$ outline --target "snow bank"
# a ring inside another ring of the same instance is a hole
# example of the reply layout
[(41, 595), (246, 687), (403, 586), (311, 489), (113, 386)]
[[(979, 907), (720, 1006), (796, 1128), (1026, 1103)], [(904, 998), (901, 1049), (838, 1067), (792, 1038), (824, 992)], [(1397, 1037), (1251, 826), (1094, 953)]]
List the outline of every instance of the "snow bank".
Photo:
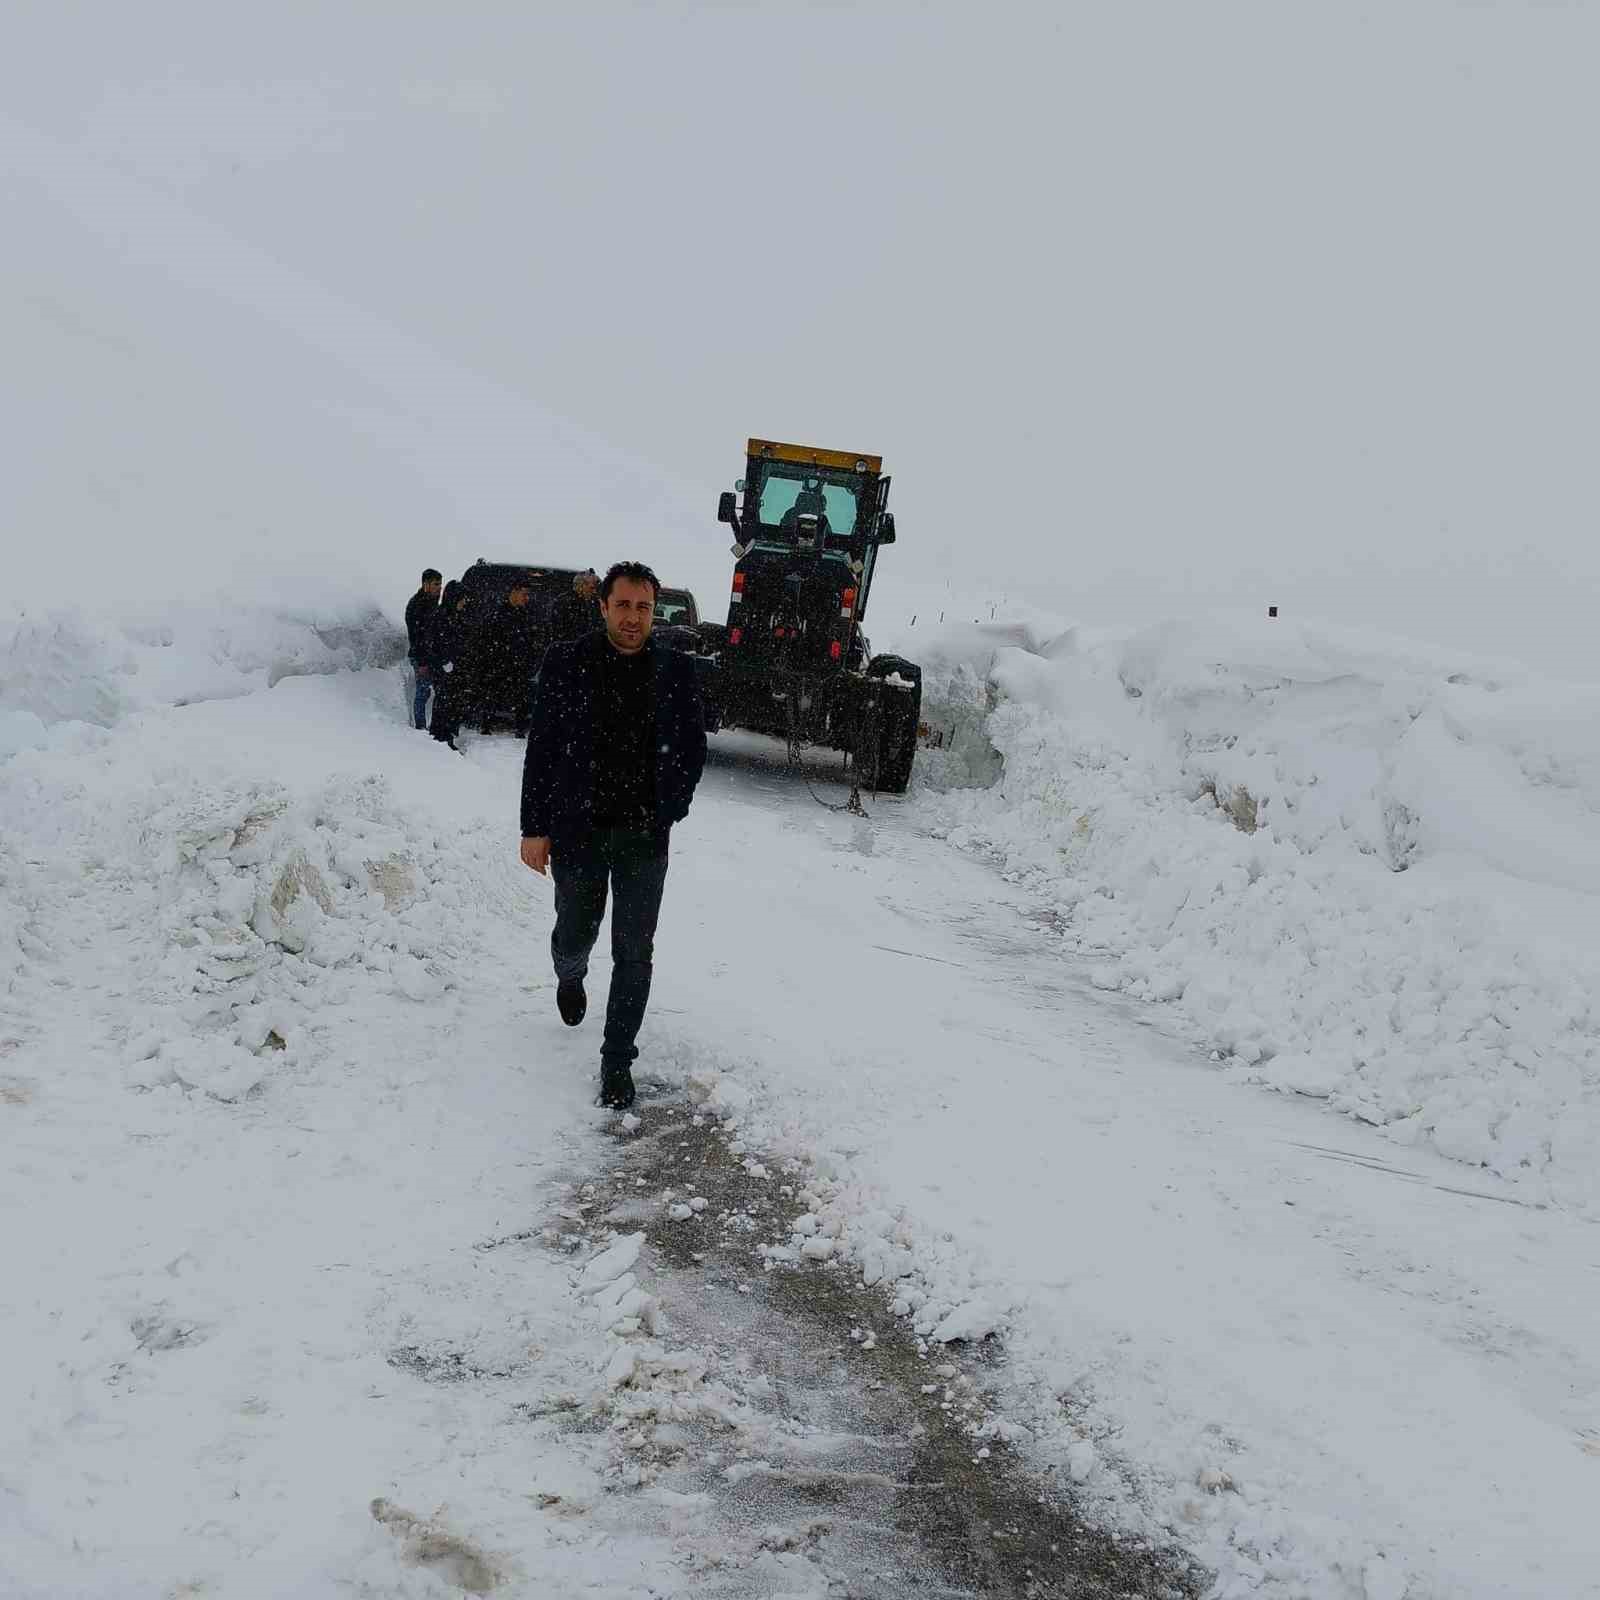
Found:
[(519, 913), (526, 893), (505, 871), (502, 841), (474, 830), (453, 834), (396, 802), (386, 778), (363, 770), (326, 780), (230, 778), (195, 770), (171, 720), (150, 719), (133, 739), (88, 728), (65, 729), (44, 749), (20, 753), (0, 768), (0, 796), (8, 815), (29, 819), (0, 842), (0, 992), (8, 1029), (25, 1039), (59, 1029), (63, 961), (69, 960), (86, 882), (96, 890), (97, 918), (125, 933), (124, 1003), (111, 1030), (130, 1088), (177, 1088), (232, 1102), (244, 1099), (277, 1067), (301, 1074), (320, 1057), (327, 1007), (367, 1007), (377, 1016), (400, 1002), (431, 1003), (455, 987), (476, 953), (462, 944), (463, 910)]
[(98, 880), (116, 860), (116, 882), (142, 897), (151, 921), (138, 929), (147, 1026), (135, 1032), (130, 1059), (136, 1084), (178, 1083), (232, 1101), (251, 1091), (294, 1032), (290, 1022), (316, 994), (295, 967), (357, 967), (414, 999), (438, 993), (441, 979), (414, 953), (433, 944), (407, 923), (400, 886), (425, 881), (430, 857), (369, 789), (307, 794), (272, 784), (218, 784), (159, 754), (163, 730), (146, 728), (142, 759), (109, 748), (105, 731), (137, 711), (247, 695), (288, 677), (391, 664), (403, 654), (404, 634), (373, 604), (326, 593), (317, 605), (225, 604), (114, 622), (80, 610), (0, 615), (0, 794), (9, 823), (0, 836), (0, 990), (10, 1032), (22, 1037), (48, 1024), (52, 1008), (39, 974), (53, 962), (85, 875)]
[[(1240, 1079), (1326, 1099), (1334, 1108), (1526, 1184), (1536, 1197), (1600, 1208), (1600, 1070), (1600, 686), (1574, 686), (1346, 630), (1252, 620), (1167, 624), (1121, 635), (973, 628), (925, 644), (927, 720), (947, 731), (946, 749), (922, 765), (936, 827), (958, 844), (998, 853), (1012, 873), (1053, 904), (1072, 948), (1108, 960), (1096, 983), (1173, 1006)], [(991, 786), (961, 788), (981, 777), (994, 751)]]
[(296, 607), (265, 601), (258, 605), (221, 601), (206, 607), (177, 607), (130, 620), (108, 620), (77, 609), (0, 615), (0, 758), (41, 742), (41, 725), (78, 721), (108, 728), (136, 709), (242, 696), (291, 676), (394, 664), (404, 655), (404, 634), (373, 602), (329, 596), (320, 602)]

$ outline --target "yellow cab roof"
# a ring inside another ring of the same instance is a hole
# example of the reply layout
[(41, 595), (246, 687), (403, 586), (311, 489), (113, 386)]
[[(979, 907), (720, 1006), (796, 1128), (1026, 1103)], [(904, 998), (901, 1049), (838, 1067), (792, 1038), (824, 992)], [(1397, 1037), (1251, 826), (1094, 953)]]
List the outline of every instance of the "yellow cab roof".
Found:
[(881, 474), (881, 456), (823, 449), (752, 438), (748, 441), (747, 455), (752, 458), (774, 459), (788, 462), (861, 472), (875, 476)]

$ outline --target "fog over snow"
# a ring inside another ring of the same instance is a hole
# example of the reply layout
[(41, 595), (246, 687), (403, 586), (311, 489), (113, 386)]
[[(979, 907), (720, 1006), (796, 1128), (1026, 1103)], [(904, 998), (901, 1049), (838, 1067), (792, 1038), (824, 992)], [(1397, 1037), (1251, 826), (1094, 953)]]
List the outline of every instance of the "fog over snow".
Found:
[(880, 629), (947, 601), (956, 612), (1028, 600), (1074, 617), (1137, 622), (1231, 606), (1351, 622), (1593, 677), (1597, 496), (1585, 449), (1594, 432), (1600, 232), (1585, 201), (1600, 119), (1589, 84), (1600, 22), (1591, 8), (1502, 6), (523, 7), (18, 5), (7, 8), (0, 174), (9, 222), (0, 316), (8, 591), (23, 602), (303, 575), (305, 567), (401, 598), (422, 560), (453, 568), (480, 554), (646, 554), (712, 596), (726, 583), (724, 543), (710, 513), (752, 431), (885, 454), (903, 535), (876, 605)]
[[(38, 1600), (224, 1595), (803, 1595), (997, 1592), (960, 1574), (952, 1528), (1060, 1586), (1086, 1557), (1050, 1537), (1063, 1509), (1131, 1560), (1151, 1545), (1194, 1566), (1180, 1592), (1231, 1600), (1600, 1600), (1600, 1272), (1600, 644), (1596, 644), (1594, 57), (1600, 16), (1561, 5), (729, 6), (18, 4), (0, 22), (0, 1143), (0, 1594)], [(901, 532), (876, 585), (869, 631), (921, 662), (927, 735), (910, 791), (850, 812), (838, 756), (721, 731), (692, 815), (677, 831), (635, 1115), (594, 1109), (594, 1035), (561, 1026), (547, 969), (551, 887), (515, 860), (519, 743), (466, 731), (458, 753), (411, 730), (396, 618), (424, 563), (643, 556), (719, 614), (731, 563), (713, 509), (751, 432), (884, 454)], [(935, 1528), (817, 1495), (822, 1479), (921, 1499)], [(882, 1473), (851, 1451), (882, 1424)]]

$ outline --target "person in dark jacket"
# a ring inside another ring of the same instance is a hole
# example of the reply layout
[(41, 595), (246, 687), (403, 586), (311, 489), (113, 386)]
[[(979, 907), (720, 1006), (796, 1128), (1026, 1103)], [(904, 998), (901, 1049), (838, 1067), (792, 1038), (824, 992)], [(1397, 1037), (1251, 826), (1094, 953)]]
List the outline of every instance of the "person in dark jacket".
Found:
[(540, 617), (531, 603), (531, 588), (527, 580), (514, 580), (506, 598), (484, 630), (474, 654), (472, 671), (476, 692), (480, 698), (485, 730), (489, 719), (500, 709), (509, 710), (519, 737), (527, 732), (541, 637)]
[(654, 937), (667, 873), (671, 827), (686, 816), (706, 758), (704, 716), (691, 657), (659, 647), (650, 637), (659, 582), (647, 566), (629, 561), (610, 568), (600, 588), (604, 630), (548, 647), (536, 681), (532, 728), (526, 753), (521, 806), (521, 859), (531, 870), (554, 877), (556, 920), (551, 940), (559, 1015), (571, 1027), (583, 1021), (588, 1001), (583, 981), (611, 891), (612, 972), (601, 1052), (601, 1105), (622, 1110), (636, 1097), (631, 1068), (652, 982)]
[(454, 748), (464, 714), (469, 681), (465, 658), (472, 598), (459, 582), (452, 581), (445, 586), (441, 603), (428, 635), (426, 652), (435, 692), (431, 723), (432, 736)]
[(562, 595), (552, 608), (551, 619), (551, 642), (571, 640), (604, 627), (599, 597), (600, 582), (597, 574), (591, 569), (574, 577), (570, 594)]
[(426, 731), (428, 698), (434, 687), (430, 668), (427, 659), (427, 635), (438, 608), (442, 576), (439, 571), (430, 567), (423, 572), (419, 589), (407, 603), (404, 614), (408, 638), (408, 659), (414, 682), (412, 705), (414, 728)]

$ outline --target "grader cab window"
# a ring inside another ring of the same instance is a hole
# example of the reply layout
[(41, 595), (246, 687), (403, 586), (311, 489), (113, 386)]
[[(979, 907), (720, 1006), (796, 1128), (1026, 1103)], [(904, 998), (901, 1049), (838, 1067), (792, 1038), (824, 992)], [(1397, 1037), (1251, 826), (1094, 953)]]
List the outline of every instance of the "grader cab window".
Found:
[(854, 531), (857, 519), (857, 482), (846, 481), (844, 474), (824, 472), (784, 463), (768, 463), (760, 480), (757, 519), (763, 528), (776, 529), (791, 538), (799, 537), (810, 525), (801, 519), (816, 516), (823, 537), (834, 540), (847, 540)]

